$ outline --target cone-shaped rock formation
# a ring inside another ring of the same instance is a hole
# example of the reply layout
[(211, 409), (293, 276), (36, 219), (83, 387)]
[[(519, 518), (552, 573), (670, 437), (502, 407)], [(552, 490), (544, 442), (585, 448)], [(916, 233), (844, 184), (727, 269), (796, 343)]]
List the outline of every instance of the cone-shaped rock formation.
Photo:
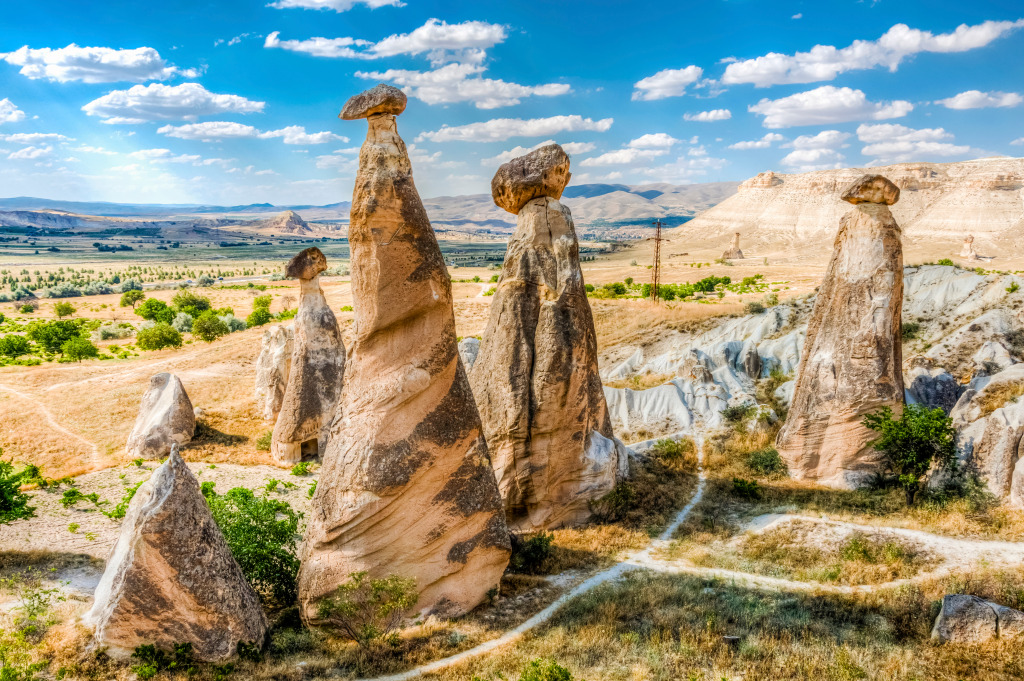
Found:
[(261, 350), (256, 363), (255, 395), (257, 403), (257, 411), (265, 421), (275, 422), (281, 409), (290, 373), (294, 338), (294, 326), (274, 325), (267, 329), (262, 336)]
[(342, 387), (345, 359), (345, 352), (340, 329), (319, 285), (319, 274), (326, 269), (326, 258), (320, 250), (314, 247), (300, 252), (285, 266), (285, 276), (300, 279), (300, 295), (298, 311), (295, 318), (291, 365), (284, 394), (272, 437), (272, 453), (278, 463), (288, 465), (316, 456), (324, 451)]
[(744, 255), (740, 247), (740, 232), (735, 232), (730, 247), (725, 251), (723, 253), (723, 259), (744, 259)]
[(457, 349), (450, 281), (438, 244), (415, 186), (406, 146), (397, 131), (395, 114), (404, 108), (405, 95), (393, 87), (381, 85), (348, 101), (342, 118), (368, 117), (368, 136), (362, 147), (353, 196), (349, 236), (352, 254), (352, 288), (356, 311), (354, 333), (338, 419), (327, 448), (312, 505), (299, 578), (299, 598), (304, 618), (316, 622), (318, 602), (360, 570), (378, 578), (391, 574), (415, 579), (420, 598), (415, 609), (452, 616), (473, 609), (498, 584), (510, 554), (508, 531), (474, 400)]
[(201, 493), (199, 484), (174, 447), (167, 461), (137, 491), (130, 504), (119, 535), (97, 589), (94, 604), (83, 620), (94, 629), (95, 641), (114, 657), (127, 657), (140, 645), (153, 644), (169, 652), (175, 644), (190, 643), (197, 660), (220, 661), (234, 656), (239, 642), (262, 644), (268, 626), (258, 598), (236, 562)]
[(171, 373), (160, 373), (150, 378), (150, 386), (142, 398), (137, 419), (128, 440), (126, 449), (130, 457), (150, 460), (163, 458), (169, 454), (173, 445), (184, 445), (191, 441), (195, 428), (195, 415), (193, 406), (179, 378)]
[(969, 235), (964, 239), (960, 255), (960, 257), (965, 258), (970, 261), (975, 261), (980, 260), (974, 246), (974, 239), (973, 235)]
[(491, 184), (496, 205), (518, 213), (516, 229), (510, 240), (502, 272), (490, 309), (490, 317), (470, 376), (510, 525), (515, 531), (570, 526), (586, 521), (590, 517), (589, 501), (610, 492), (628, 464), (625, 448), (614, 438), (597, 363), (596, 334), (579, 263), (578, 243), (570, 210), (557, 200), (569, 179), (567, 154), (554, 143), (501, 166)]
[(877, 436), (861, 423), (864, 416), (884, 406), (900, 409), (904, 399), (901, 344), (901, 314), (903, 294), (903, 265), (901, 232), (888, 207), (899, 199), (899, 189), (883, 176), (865, 176), (849, 187), (842, 198), (857, 206), (841, 218), (833, 253), (814, 305), (799, 366), (798, 376), (789, 416), (777, 438), (777, 447), (793, 476), (844, 489), (859, 486), (880, 470), (881, 455), (868, 444)]

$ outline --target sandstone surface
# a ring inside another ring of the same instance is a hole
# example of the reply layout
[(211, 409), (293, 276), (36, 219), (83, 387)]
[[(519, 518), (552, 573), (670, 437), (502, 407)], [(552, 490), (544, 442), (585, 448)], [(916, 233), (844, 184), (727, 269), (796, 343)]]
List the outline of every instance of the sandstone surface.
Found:
[(744, 255), (740, 247), (740, 233), (736, 232), (733, 236), (733, 239), (729, 248), (723, 252), (722, 258), (727, 260), (732, 259), (744, 259)]
[[(415, 610), (447, 616), (462, 614), (477, 606), (499, 582), (510, 556), (509, 535), (477, 410), (457, 348), (450, 279), (438, 244), (414, 185), (409, 157), (392, 113), (369, 115), (367, 139), (362, 147), (353, 196), (350, 235), (355, 326), (339, 413), (326, 451), (305, 538), (298, 596), (305, 620), (317, 622), (317, 603), (360, 570), (378, 578), (393, 574), (415, 579), (420, 598)], [(345, 110), (363, 108), (361, 95)]]
[(973, 643), (980, 643), (998, 639), (1010, 639), (1019, 637), (1024, 631), (1024, 612), (985, 600), (976, 596), (961, 594), (944, 595), (940, 612), (935, 621), (931, 635), (933, 639), (940, 642)]
[(294, 327), (290, 325), (274, 325), (265, 330), (261, 342), (261, 350), (256, 362), (255, 393), (257, 410), (263, 419), (271, 423), (275, 422), (281, 409), (290, 373), (294, 339)]
[(168, 373), (160, 373), (150, 378), (150, 386), (142, 398), (138, 416), (127, 442), (127, 452), (130, 458), (157, 459), (165, 457), (170, 453), (173, 444), (183, 445), (192, 440), (195, 428), (194, 408), (178, 376)]
[(571, 177), (569, 170), (570, 159), (559, 144), (548, 144), (522, 156), (515, 158), (499, 167), (491, 182), (492, 196), (495, 204), (510, 213), (519, 214), (521, 210), (529, 201), (541, 197), (549, 197), (557, 200), (561, 198), (563, 192)]
[[(510, 526), (519, 531), (577, 525), (590, 517), (590, 502), (611, 490), (628, 469), (627, 450), (615, 440), (598, 369), (594, 323), (579, 264), (578, 245), (570, 210), (550, 195), (531, 199), (519, 212), (516, 230), (510, 240), (502, 271), (490, 309), (490, 316), (470, 378), (476, 397)], [(492, 186), (509, 182), (509, 171), (500, 169), (501, 182), (496, 178)], [(503, 196), (521, 191), (514, 184), (504, 190)], [(503, 166), (522, 167), (518, 158)]]
[(291, 365), (277, 420), (273, 430), (271, 452), (278, 464), (288, 465), (320, 455), (325, 449), (342, 387), (345, 364), (345, 350), (337, 321), (319, 285), (319, 274), (326, 269), (326, 258), (319, 249), (312, 247), (297, 254), (285, 267), (285, 276), (300, 279), (299, 307), (294, 322)]
[(177, 644), (190, 643), (196, 660), (215, 662), (235, 656), (238, 642), (262, 644), (268, 625), (257, 596), (237, 564), (200, 491), (200, 485), (174, 447), (167, 460), (135, 493), (97, 589), (93, 606), (82, 620), (94, 629), (95, 642), (113, 656), (127, 658), (138, 646), (152, 644), (169, 652)]
[(876, 435), (862, 424), (863, 417), (886, 405), (898, 411), (904, 402), (901, 327), (903, 292), (901, 232), (886, 203), (896, 188), (888, 190), (878, 178), (863, 178), (847, 189), (846, 195), (856, 207), (841, 219), (833, 255), (816, 298), (805, 341), (789, 416), (778, 436), (776, 445), (792, 476), (842, 488), (856, 488), (881, 470), (881, 455), (869, 445)]

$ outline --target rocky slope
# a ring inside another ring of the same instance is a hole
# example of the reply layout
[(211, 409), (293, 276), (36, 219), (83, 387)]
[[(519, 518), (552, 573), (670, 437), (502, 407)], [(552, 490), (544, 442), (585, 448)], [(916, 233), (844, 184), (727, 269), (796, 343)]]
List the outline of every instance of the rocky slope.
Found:
[[(869, 169), (892, 180), (901, 190), (901, 200), (891, 211), (907, 237), (934, 237), (959, 241), (971, 233), (977, 238), (980, 252), (991, 251), (996, 243), (1016, 243), (1024, 237), (1024, 158), (992, 158), (952, 163), (905, 163)], [(677, 236), (699, 234), (710, 237), (741, 232), (745, 241), (818, 241), (824, 248), (834, 235), (838, 220), (848, 207), (838, 199), (842, 189), (866, 171), (857, 167), (795, 174), (762, 173), (740, 184), (738, 192), (674, 231)]]

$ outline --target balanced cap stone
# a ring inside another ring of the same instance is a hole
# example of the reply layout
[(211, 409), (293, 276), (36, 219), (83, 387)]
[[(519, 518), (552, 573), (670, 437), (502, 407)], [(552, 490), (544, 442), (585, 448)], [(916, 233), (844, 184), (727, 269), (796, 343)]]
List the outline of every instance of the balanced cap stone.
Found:
[(844, 201), (854, 204), (867, 203), (893, 205), (899, 200), (900, 194), (899, 188), (884, 176), (878, 175), (865, 175), (849, 186), (843, 193), (841, 197)]
[(325, 255), (317, 247), (312, 247), (304, 250), (299, 253), (290, 260), (285, 267), (285, 276), (289, 278), (306, 279), (311, 279), (327, 269), (327, 264)]
[(492, 196), (495, 204), (511, 213), (516, 214), (532, 199), (545, 196), (559, 200), (572, 175), (569, 171), (570, 159), (559, 144), (549, 144), (508, 162), (500, 166), (491, 182)]
[(405, 110), (407, 102), (407, 95), (396, 87), (381, 83), (374, 87), (350, 98), (342, 108), (339, 118), (346, 120), (353, 120), (369, 117), (378, 114), (388, 114), (399, 115)]

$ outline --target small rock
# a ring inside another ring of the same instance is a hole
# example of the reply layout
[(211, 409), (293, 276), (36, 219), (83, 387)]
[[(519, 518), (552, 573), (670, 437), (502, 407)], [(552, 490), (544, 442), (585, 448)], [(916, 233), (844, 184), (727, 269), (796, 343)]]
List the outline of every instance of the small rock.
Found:
[(852, 204), (870, 203), (875, 204), (893, 205), (899, 200), (900, 194), (899, 188), (884, 176), (878, 175), (865, 175), (848, 187), (841, 196), (842, 200), (846, 201)]
[(380, 114), (400, 115), (405, 109), (407, 104), (407, 95), (396, 87), (381, 83), (374, 87), (350, 98), (342, 108), (339, 118), (346, 120), (354, 120)]
[(550, 144), (514, 159), (500, 166), (491, 182), (492, 196), (496, 205), (511, 213), (516, 214), (531, 200), (545, 196), (558, 200), (571, 177), (569, 170), (570, 158), (559, 144)]
[(139, 413), (127, 443), (127, 453), (132, 458), (159, 459), (170, 454), (172, 444), (183, 445), (191, 441), (194, 434), (196, 413), (182, 384), (176, 375), (161, 372), (150, 379), (150, 386), (142, 398)]
[(977, 643), (994, 639), (998, 637), (998, 619), (996, 611), (990, 603), (976, 596), (957, 594), (944, 596), (941, 609), (933, 628), (931, 638), (943, 642)]

